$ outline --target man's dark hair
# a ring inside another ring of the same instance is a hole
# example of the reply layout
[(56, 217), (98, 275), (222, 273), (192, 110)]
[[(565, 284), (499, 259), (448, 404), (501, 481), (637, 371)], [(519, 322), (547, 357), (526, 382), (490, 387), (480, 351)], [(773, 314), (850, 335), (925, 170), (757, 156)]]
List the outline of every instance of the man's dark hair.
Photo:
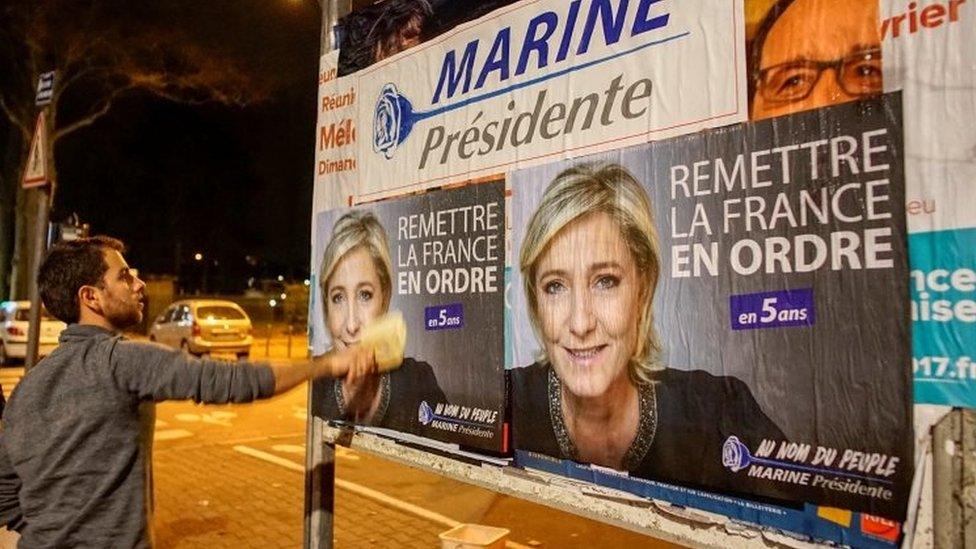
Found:
[(104, 257), (104, 250), (115, 250), (123, 254), (126, 246), (119, 240), (105, 236), (94, 236), (56, 243), (48, 251), (40, 267), (37, 280), (42, 301), (47, 310), (58, 319), (69, 324), (78, 322), (80, 314), (78, 292), (81, 287), (87, 285), (101, 287), (103, 274), (109, 269)]
[(749, 48), (749, 54), (747, 58), (748, 90), (748, 99), (750, 108), (757, 89), (762, 59), (762, 53), (766, 39), (774, 25), (783, 13), (793, 4), (795, 0), (778, 0), (768, 11), (751, 41)]

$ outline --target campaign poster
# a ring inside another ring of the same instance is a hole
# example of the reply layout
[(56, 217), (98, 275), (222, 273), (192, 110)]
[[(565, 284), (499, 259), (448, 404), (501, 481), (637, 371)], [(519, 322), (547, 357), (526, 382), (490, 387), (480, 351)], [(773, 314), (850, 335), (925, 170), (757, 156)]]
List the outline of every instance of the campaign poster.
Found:
[(971, 126), (976, 114), (976, 70), (972, 69), (976, 53), (976, 3), (954, 0), (949, 2), (896, 0), (880, 1), (880, 29), (885, 58), (885, 90), (902, 90), (904, 101), (906, 208), (908, 218), (914, 352), (915, 399), (917, 403), (976, 407), (976, 207), (976, 134)]
[(854, 101), (881, 94), (885, 89), (878, 2), (874, 0), (851, 2), (847, 0), (745, 0), (747, 73), (750, 119), (757, 120)]
[(321, 60), (317, 169), (326, 192), (316, 190), (315, 211), (386, 198), (547, 162), (563, 157), (613, 149), (746, 120), (742, 0), (709, 0), (608, 2), (601, 0), (526, 0), (500, 7), (478, 19), (453, 28), (349, 74), (342, 73), (342, 54)]
[(316, 247), (313, 251), (310, 336), (313, 357), (330, 350), (358, 344), (364, 329), (387, 312), (400, 311), (406, 323), (405, 358), (397, 370), (353, 381), (343, 379), (318, 381), (314, 384), (312, 410), (318, 417), (395, 430), (493, 452), (507, 450), (503, 427), (505, 414), (503, 303), (505, 252), (504, 181), (495, 180), (390, 200), (321, 212), (315, 217)]
[(807, 502), (901, 520), (905, 517), (912, 473), (911, 344), (900, 95), (891, 94), (517, 171), (509, 175), (511, 198), (510, 373), (515, 456), (545, 456), (593, 465), (643, 479), (791, 505)]

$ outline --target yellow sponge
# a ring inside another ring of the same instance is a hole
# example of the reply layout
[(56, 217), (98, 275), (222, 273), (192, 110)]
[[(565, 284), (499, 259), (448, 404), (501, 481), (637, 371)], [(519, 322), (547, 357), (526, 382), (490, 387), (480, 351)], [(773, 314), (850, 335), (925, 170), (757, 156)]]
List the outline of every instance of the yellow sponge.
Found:
[(375, 320), (365, 327), (359, 343), (361, 345), (371, 347), (374, 351), (374, 356), (380, 372), (384, 372), (399, 368), (403, 360), (406, 338), (406, 325), (401, 311), (392, 311)]

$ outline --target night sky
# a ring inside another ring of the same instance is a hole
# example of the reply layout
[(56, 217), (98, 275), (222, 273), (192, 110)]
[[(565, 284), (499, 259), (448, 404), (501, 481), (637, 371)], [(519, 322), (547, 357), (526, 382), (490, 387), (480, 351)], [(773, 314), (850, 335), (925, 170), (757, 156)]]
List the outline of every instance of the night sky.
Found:
[[(92, 125), (61, 139), (56, 153), (59, 183), (52, 219), (61, 219), (75, 211), (95, 232), (117, 236), (130, 244), (129, 262), (143, 273), (175, 273), (181, 260), (185, 276), (195, 251), (220, 264), (210, 264), (212, 283), (226, 291), (238, 290), (249, 275), (283, 275), (300, 279), (306, 276), (308, 262), (320, 17), (317, 0), (264, 0), (233, 2), (210, 2), (181, 11), (174, 2), (152, 16), (171, 18), (171, 23), (198, 37), (204, 46), (238, 61), (270, 90), (267, 99), (243, 108), (216, 104), (190, 105), (168, 102), (145, 92), (133, 92), (118, 100), (112, 110)], [(247, 255), (259, 261), (259, 268), (244, 263)], [(61, 112), (70, 112), (71, 104), (64, 104)]]

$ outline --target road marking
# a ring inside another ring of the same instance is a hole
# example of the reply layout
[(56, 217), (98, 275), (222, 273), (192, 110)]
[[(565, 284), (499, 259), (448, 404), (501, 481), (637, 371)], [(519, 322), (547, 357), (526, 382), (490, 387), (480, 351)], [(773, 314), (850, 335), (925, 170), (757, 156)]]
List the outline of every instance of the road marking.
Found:
[(216, 411), (214, 412), (200, 414), (190, 413), (179, 413), (174, 416), (176, 420), (186, 422), (200, 422), (224, 426), (228, 427), (232, 427), (230, 420), (237, 417), (237, 413), (232, 412)]
[(206, 413), (202, 415), (202, 422), (230, 427), (233, 426), (230, 419), (237, 417), (237, 414), (233, 412), (229, 412), (215, 411), (217, 412)]
[[(335, 486), (345, 490), (380, 503), (450, 528), (460, 526), (461, 522), (427, 509), (350, 481), (335, 478)], [(287, 459), (256, 449), (241, 445), (235, 445), (233, 450), (283, 467), (298, 472), (305, 473), (305, 467)], [(505, 546), (511, 549), (530, 549), (530, 547), (513, 541), (507, 541)]]
[(181, 429), (168, 429), (166, 430), (157, 430), (154, 434), (154, 440), (160, 441), (165, 440), (173, 440), (193, 436), (193, 433), (189, 431)]
[(278, 444), (272, 446), (272, 449), (277, 452), (304, 455), (305, 453), (305, 447), (300, 445), (288, 444)]
[(243, 445), (234, 445), (233, 450), (286, 468), (295, 471), (305, 473), (305, 467), (290, 460)]

